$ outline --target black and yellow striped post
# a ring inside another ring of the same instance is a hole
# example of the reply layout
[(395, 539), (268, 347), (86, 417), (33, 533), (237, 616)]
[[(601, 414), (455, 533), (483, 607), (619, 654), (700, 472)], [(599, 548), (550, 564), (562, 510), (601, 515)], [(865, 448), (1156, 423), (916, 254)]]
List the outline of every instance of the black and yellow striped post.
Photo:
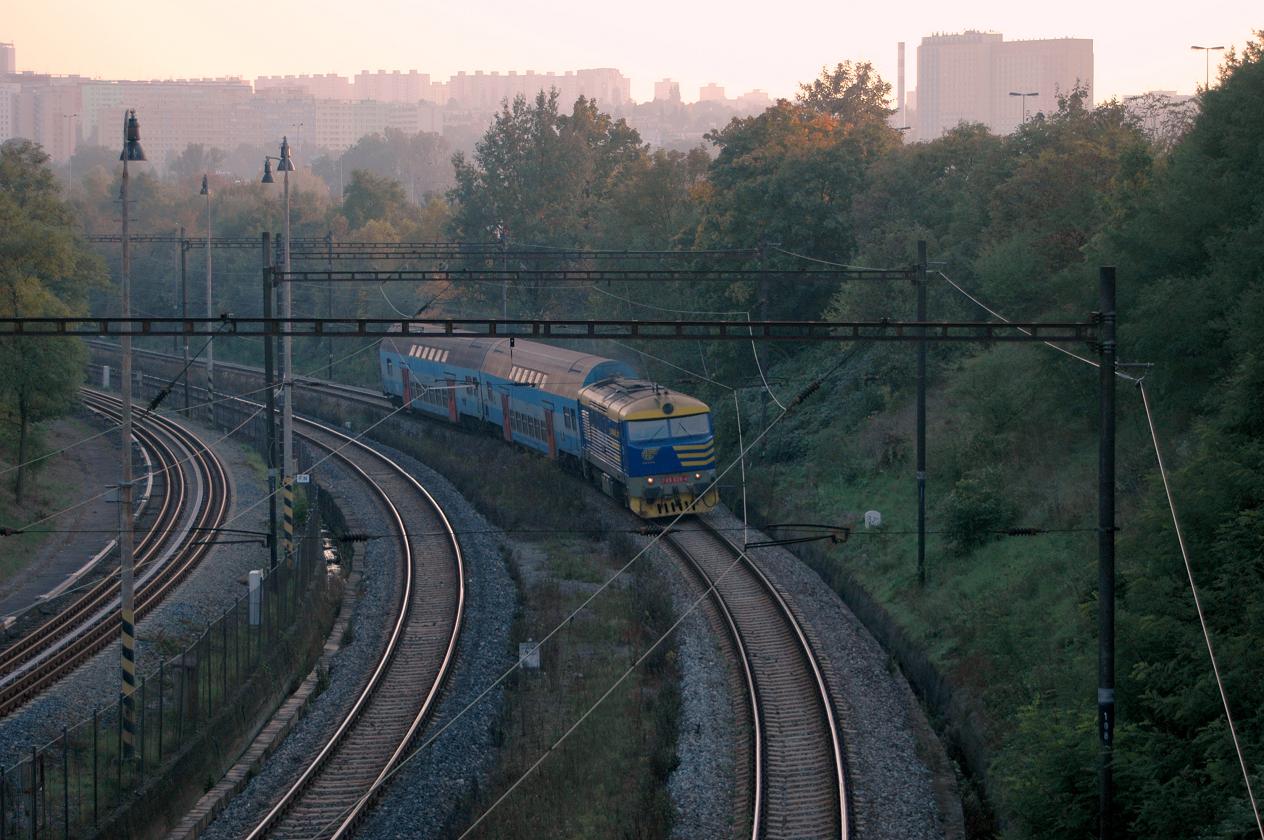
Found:
[(122, 723), (121, 734), (123, 758), (128, 760), (134, 756), (135, 729), (136, 716), (134, 696), (136, 689), (135, 658), (135, 616), (131, 597), (127, 598), (122, 606), (121, 615), (121, 663), (122, 689), (120, 701), (122, 705)]
[(283, 479), (282, 499), (283, 503), (283, 541), (284, 555), (287, 567), (292, 567), (293, 563), (294, 529), (294, 511), (293, 476), (287, 474)]

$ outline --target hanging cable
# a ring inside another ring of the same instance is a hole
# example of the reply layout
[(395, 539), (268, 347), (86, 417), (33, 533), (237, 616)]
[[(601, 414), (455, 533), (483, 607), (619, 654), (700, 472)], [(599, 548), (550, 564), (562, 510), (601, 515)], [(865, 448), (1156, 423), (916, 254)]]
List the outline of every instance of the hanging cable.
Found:
[(1248, 769), (1232, 715), (1192, 569), (1187, 547), (1177, 511), (1154, 422), (1148, 393), (1143, 381), (1138, 384), (1171, 517), (1203, 637), (1212, 667), (1218, 691), (1260, 838), (1264, 840), (1264, 826), (1252, 786)]

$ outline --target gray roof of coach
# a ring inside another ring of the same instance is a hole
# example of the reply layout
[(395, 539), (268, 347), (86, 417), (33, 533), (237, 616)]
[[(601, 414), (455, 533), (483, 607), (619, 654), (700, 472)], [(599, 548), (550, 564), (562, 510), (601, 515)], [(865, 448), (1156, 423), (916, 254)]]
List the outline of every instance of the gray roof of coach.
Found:
[(469, 337), (445, 337), (428, 340), (423, 337), (409, 338), (387, 338), (401, 355), (408, 356), (413, 345), (450, 351), (445, 364), (482, 371), (504, 379), (533, 385), (543, 391), (575, 399), (586, 378), (594, 368), (607, 362), (619, 369), (611, 371), (611, 375), (636, 375), (626, 363), (592, 354), (581, 353), (564, 348), (523, 339), (516, 339), (511, 349), (509, 338)]

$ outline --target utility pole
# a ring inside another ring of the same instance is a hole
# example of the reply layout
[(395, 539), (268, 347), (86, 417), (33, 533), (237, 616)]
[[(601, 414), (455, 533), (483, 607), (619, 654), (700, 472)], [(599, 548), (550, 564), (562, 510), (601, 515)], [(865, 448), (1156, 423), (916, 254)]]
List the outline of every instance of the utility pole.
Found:
[(292, 429), (293, 425), (293, 367), (292, 338), (288, 321), (293, 317), (292, 306), (292, 284), (288, 278), (291, 267), (291, 234), (289, 173), (294, 167), (291, 158), (287, 139), (283, 137), (278, 167), (283, 173), (284, 212), (283, 253), (282, 267), (287, 276), (283, 285), (282, 316), (288, 322), (282, 340), (283, 440), (282, 483), (284, 545), (286, 564), (292, 561), (293, 543), (293, 480), (294, 466)]
[(507, 246), (508, 248), (508, 232), (503, 222), (497, 225), (496, 233), (500, 241), (500, 247), (502, 260), (502, 271), (505, 272), (505, 277), (502, 281), (502, 318), (508, 320), (508, 297), (507, 293), (508, 287), (508, 281), (507, 277), (508, 267)]
[[(917, 579), (919, 588), (924, 588), (926, 581), (925, 558), (926, 534), (925, 530), (926, 430), (926, 374), (927, 352), (926, 329), (920, 326), (917, 331), (919, 338), (917, 346), (916, 447), (917, 519)], [(924, 323), (927, 319), (927, 296), (928, 274), (927, 245), (924, 240), (917, 243), (918, 257), (916, 288), (916, 321)]]
[[(270, 568), (276, 568), (278, 559), (277, 496), (276, 442), (275, 435), (274, 345), (272, 337), (264, 336), (265, 399), (265, 442), (269, 500), (269, 532)], [(274, 284), (270, 236), (269, 232), (262, 232), (263, 280), (263, 317), (271, 320), (273, 312)]]
[[(285, 507), (285, 524), (286, 556), (288, 560), (292, 549), (293, 498), (292, 493), (293, 452), (292, 445), (292, 395), (293, 375), (292, 336), (287, 326), (281, 334), (282, 354), (283, 429), (282, 434), (282, 494)], [(277, 170), (283, 173), (284, 191), (284, 211), (281, 260), (282, 270), (286, 276), (282, 301), (282, 318), (288, 323), (292, 316), (292, 286), (289, 282), (291, 239), (289, 174), (294, 168), (287, 137), (283, 137), (279, 157), (266, 156), (262, 183), (274, 183), (270, 165), (272, 159), (278, 162)]]
[[(332, 230), (327, 230), (325, 241), (327, 253), (326, 258), (326, 266), (328, 271), (332, 273), (333, 269), (333, 239)], [(330, 336), (326, 338), (327, 346), (327, 380), (332, 381), (333, 351), (333, 338)], [(333, 280), (326, 280), (326, 317), (332, 319)]]
[(1113, 840), (1113, 740), (1115, 728), (1115, 397), (1117, 348), (1116, 341), (1116, 291), (1114, 267), (1102, 267), (1099, 271), (1101, 338), (1099, 349), (1099, 426), (1098, 621), (1099, 655), (1098, 716), (1099, 732), (1099, 835), (1102, 840)]
[[(214, 318), (213, 309), (212, 260), (212, 206), (208, 175), (204, 174), (202, 181), (201, 194), (206, 196), (206, 212), (207, 216), (206, 243), (206, 318)], [(209, 341), (206, 347), (206, 372), (207, 390), (210, 414), (213, 426), (215, 413), (214, 404), (214, 358), (213, 341)]]
[[(188, 251), (191, 246), (186, 237), (185, 227), (181, 225), (179, 229), (181, 301), (181, 308), (182, 318), (188, 318), (187, 256)], [(187, 416), (190, 409), (189, 377), (190, 351), (188, 332), (183, 335), (184, 387), (184, 405)]]
[[(120, 335), (121, 359), (121, 447), (122, 457), (119, 502), (121, 508), (119, 541), (120, 559), (121, 693), (123, 759), (132, 759), (135, 728), (134, 694), (136, 687), (135, 664), (134, 551), (132, 508), (133, 470), (132, 465), (132, 344), (130, 335)], [(128, 162), (146, 160), (139, 143), (139, 124), (133, 109), (125, 114), (121, 188), (121, 318), (130, 319), (129, 181)]]

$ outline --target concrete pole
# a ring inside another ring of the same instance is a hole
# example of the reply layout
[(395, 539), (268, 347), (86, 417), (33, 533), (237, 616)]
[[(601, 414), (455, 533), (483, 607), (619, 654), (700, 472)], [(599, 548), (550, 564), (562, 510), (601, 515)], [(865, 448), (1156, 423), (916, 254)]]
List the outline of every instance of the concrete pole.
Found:
[[(276, 440), (275, 435), (274, 345), (272, 336), (264, 335), (265, 394), (265, 442), (269, 500), (270, 568), (276, 568), (278, 556)], [(263, 318), (270, 320), (273, 314), (273, 296), (272, 255), (270, 249), (270, 234), (262, 232), (263, 280)]]
[[(292, 490), (294, 466), (292, 428), (293, 420), (293, 367), (292, 336), (287, 322), (282, 342), (283, 387), (283, 438), (282, 491), (284, 506), (284, 524), (285, 556), (288, 561), (292, 554), (293, 545), (292, 526), (293, 519)], [(287, 274), (283, 284), (282, 317), (288, 322), (292, 317), (292, 285), (288, 277), (291, 267), (291, 233), (289, 170), (284, 170), (284, 188), (283, 271)]]
[[(211, 192), (208, 183), (206, 208), (207, 218), (206, 249), (206, 318), (214, 317), (212, 273), (213, 253), (212, 233), (213, 229), (212, 216)], [(206, 374), (208, 401), (214, 401), (214, 348), (213, 341), (209, 341), (206, 348)], [(214, 405), (208, 407), (214, 419)]]
[[(917, 346), (916, 433), (917, 534), (917, 579), (919, 587), (924, 587), (926, 582), (925, 553), (926, 534), (925, 525), (926, 495), (926, 435), (927, 345), (925, 327), (917, 329), (920, 337)], [(918, 274), (916, 282), (916, 317), (919, 322), (927, 321), (927, 289), (928, 277), (927, 246), (926, 241), (919, 241), (917, 246), (918, 252)]]
[[(179, 226), (180, 267), (181, 299), (181, 314), (184, 319), (188, 319), (187, 254), (190, 246), (186, 236), (185, 226)], [(184, 363), (183, 374), (184, 407), (186, 411), (186, 416), (191, 418), (190, 411), (189, 375), (190, 357), (190, 349), (188, 332), (183, 333), (183, 359)]]
[[(135, 728), (134, 692), (136, 688), (135, 664), (134, 559), (134, 540), (132, 510), (133, 467), (132, 462), (132, 342), (131, 337), (126, 330), (120, 338), (121, 354), (121, 477), (119, 490), (120, 520), (119, 549), (120, 553), (121, 663), (123, 735), (123, 758), (132, 758)], [(130, 319), (129, 177), (126, 147), (126, 120), (125, 116), (124, 147), (121, 192), (121, 318)]]
[(1115, 268), (1102, 266), (1099, 273), (1101, 336), (1099, 348), (1099, 471), (1098, 575), (1099, 579), (1098, 606), (1099, 668), (1098, 705), (1099, 743), (1099, 835), (1102, 840), (1113, 839), (1113, 740), (1115, 729), (1115, 453), (1116, 433), (1115, 399), (1117, 347), (1116, 338)]

